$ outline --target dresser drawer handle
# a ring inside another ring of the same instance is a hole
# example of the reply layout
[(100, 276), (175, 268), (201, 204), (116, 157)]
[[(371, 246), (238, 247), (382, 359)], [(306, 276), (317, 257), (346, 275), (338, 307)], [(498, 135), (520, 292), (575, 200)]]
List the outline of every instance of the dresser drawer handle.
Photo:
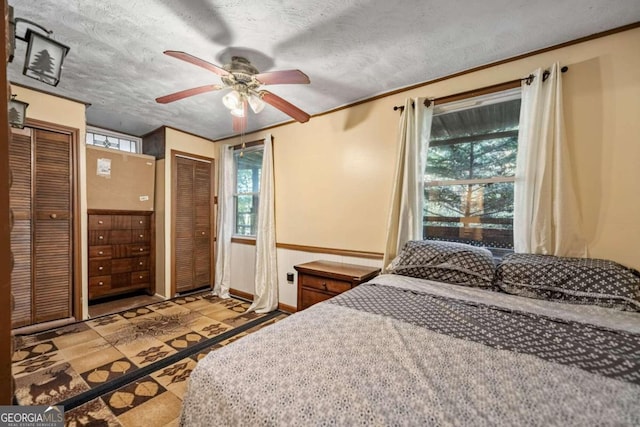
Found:
[(103, 283), (105, 282), (102, 281), (98, 282), (99, 287), (100, 286), (103, 286), (105, 284)]
[(104, 236), (100, 235), (99, 238), (99, 240), (103, 240), (104, 238)]
[(145, 250), (142, 248), (139, 249), (140, 253), (141, 252)]
[(99, 255), (103, 255), (104, 252), (103, 251), (99, 251), (98, 253)]
[(322, 286), (324, 287), (324, 290), (327, 290), (327, 284), (326, 282), (322, 282)]
[(51, 215), (50, 213), (50, 217), (51, 219), (55, 219), (57, 218), (57, 214), (53, 213)]
[(105, 268), (103, 266), (99, 266), (98, 270), (101, 271)]
[(204, 231), (200, 234), (205, 235), (205, 232)]
[(144, 277), (141, 275), (140, 274), (139, 279), (142, 279)]
[(139, 224), (143, 224), (143, 220), (141, 220), (140, 219)]
[(142, 233), (141, 235), (140, 233), (139, 238), (143, 238), (144, 237)]
[(143, 262), (139, 262), (139, 265), (142, 266), (143, 264)]
[(98, 223), (99, 224), (103, 224), (104, 223), (103, 220), (99, 220)]

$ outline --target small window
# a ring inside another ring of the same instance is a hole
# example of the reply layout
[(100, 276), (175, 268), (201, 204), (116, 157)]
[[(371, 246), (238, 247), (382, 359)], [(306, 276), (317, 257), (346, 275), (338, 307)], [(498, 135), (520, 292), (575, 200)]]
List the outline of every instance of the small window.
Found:
[(520, 88), (436, 106), (434, 112), (425, 173), (425, 190), (423, 226), (423, 238), (428, 239), (454, 241), (492, 248), (513, 248), (513, 201), (520, 107)]
[(141, 138), (123, 134), (121, 134), (97, 128), (87, 127), (86, 134), (86, 144), (96, 146), (118, 150), (133, 153), (141, 153), (142, 149), (142, 142)]
[(234, 151), (235, 179), (234, 201), (235, 209), (235, 217), (234, 234), (240, 236), (256, 237), (257, 217), (259, 204), (261, 172), (263, 155), (263, 145)]

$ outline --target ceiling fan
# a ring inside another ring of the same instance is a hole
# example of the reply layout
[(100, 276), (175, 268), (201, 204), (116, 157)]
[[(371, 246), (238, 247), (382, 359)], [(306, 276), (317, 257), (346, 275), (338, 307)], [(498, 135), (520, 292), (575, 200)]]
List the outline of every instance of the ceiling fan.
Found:
[(188, 89), (157, 98), (156, 102), (165, 104), (203, 93), (226, 89), (232, 90), (223, 97), (223, 103), (231, 112), (233, 120), (233, 131), (245, 131), (248, 106), (257, 114), (263, 109), (266, 102), (301, 123), (307, 122), (310, 117), (307, 113), (280, 97), (266, 90), (259, 90), (261, 85), (282, 84), (309, 84), (310, 80), (306, 74), (299, 70), (286, 70), (260, 73), (245, 57), (233, 56), (230, 63), (220, 67), (181, 51), (165, 51), (164, 54), (204, 68), (220, 76), (222, 81), (223, 85), (212, 84)]

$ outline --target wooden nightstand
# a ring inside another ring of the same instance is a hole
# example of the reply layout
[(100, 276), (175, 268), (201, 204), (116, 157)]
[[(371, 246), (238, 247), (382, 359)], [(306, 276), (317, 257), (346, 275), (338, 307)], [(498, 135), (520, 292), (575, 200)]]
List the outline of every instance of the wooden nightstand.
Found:
[(298, 273), (298, 295), (297, 310), (300, 311), (316, 303), (323, 301), (350, 289), (358, 285), (371, 279), (380, 273), (380, 268), (320, 260), (293, 266)]

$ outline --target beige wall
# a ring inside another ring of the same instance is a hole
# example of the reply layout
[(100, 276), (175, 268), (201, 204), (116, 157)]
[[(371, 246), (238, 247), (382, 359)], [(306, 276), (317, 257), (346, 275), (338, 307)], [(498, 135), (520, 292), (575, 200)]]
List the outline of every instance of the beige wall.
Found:
[(80, 239), (81, 247), (77, 249), (81, 252), (82, 302), (82, 311), (84, 316), (88, 316), (88, 304), (87, 293), (88, 289), (87, 274), (87, 235), (86, 173), (86, 157), (85, 146), (86, 124), (86, 106), (82, 103), (60, 98), (40, 92), (17, 86), (12, 86), (11, 91), (20, 100), (29, 104), (26, 115), (28, 119), (34, 119), (54, 124), (62, 125), (79, 130), (79, 138), (77, 142), (79, 187), (81, 234)]
[[(215, 145), (212, 141), (189, 134), (170, 128), (165, 128), (165, 140), (166, 146), (164, 166), (164, 228), (163, 235), (156, 234), (156, 241), (164, 238), (164, 260), (160, 256), (156, 256), (157, 270), (164, 267), (164, 277), (159, 278), (165, 284), (163, 292), (157, 287), (159, 293), (167, 297), (171, 297), (170, 287), (171, 285), (170, 278), (172, 277), (171, 264), (172, 245), (171, 236), (171, 224), (172, 220), (171, 209), (171, 187), (172, 171), (171, 150), (207, 157), (215, 159), (217, 155), (217, 149)], [(217, 174), (217, 165), (214, 161), (214, 175)], [(157, 226), (157, 231), (160, 231)]]
[[(571, 152), (575, 161), (575, 174), (591, 256), (612, 259), (628, 266), (640, 269), (640, 193), (637, 188), (640, 178), (640, 51), (640, 29), (636, 29), (544, 53), (439, 82), (332, 113), (313, 118), (306, 124), (295, 123), (273, 128), (276, 198), (277, 241), (283, 243), (375, 252), (383, 252), (397, 142), (396, 137), (399, 114), (391, 107), (404, 104), (404, 98), (418, 96), (439, 97), (520, 78), (539, 67), (546, 67), (556, 60), (570, 68), (564, 76), (565, 113)], [(264, 133), (245, 135), (245, 140), (259, 139)], [(238, 143), (236, 138), (225, 143)]]
[[(571, 68), (564, 76), (565, 108), (568, 134), (575, 166), (579, 197), (583, 211), (586, 234), (592, 256), (610, 259), (640, 269), (640, 193), (636, 188), (640, 180), (640, 53), (640, 28), (541, 54), (404, 92), (312, 119), (306, 124), (290, 124), (273, 128), (276, 196), (277, 241), (281, 243), (373, 252), (383, 251), (397, 143), (396, 137), (399, 114), (391, 108), (401, 104), (407, 96), (439, 97), (523, 77), (534, 69), (558, 61)], [(157, 241), (160, 251), (156, 257), (158, 293), (169, 297), (171, 270), (171, 170), (170, 153), (171, 149), (213, 158), (217, 156), (217, 148), (208, 140), (168, 128), (166, 132), (167, 161), (156, 163), (163, 170), (157, 174), (164, 184), (156, 188)], [(16, 86), (11, 91), (28, 104), (27, 117), (79, 129), (79, 159), (83, 296), (87, 290), (86, 205), (85, 105)], [(283, 277), (300, 258), (294, 254), (284, 257), (293, 261), (280, 264), (281, 294), (288, 305), (295, 305), (295, 289)], [(265, 132), (244, 136), (246, 141), (262, 138)], [(307, 253), (304, 260), (322, 258), (320, 254)], [(234, 262), (233, 272), (243, 267)], [(236, 138), (225, 143), (238, 143)], [(85, 315), (87, 302), (83, 297)]]

